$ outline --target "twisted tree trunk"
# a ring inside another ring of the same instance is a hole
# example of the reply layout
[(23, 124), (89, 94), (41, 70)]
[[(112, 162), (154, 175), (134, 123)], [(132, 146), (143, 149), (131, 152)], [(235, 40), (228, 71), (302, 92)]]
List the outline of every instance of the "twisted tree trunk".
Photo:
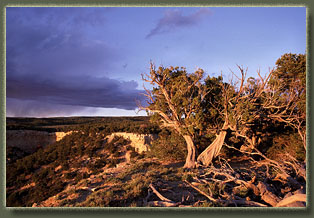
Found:
[(225, 140), (226, 134), (227, 134), (227, 130), (229, 127), (229, 125), (228, 120), (226, 120), (222, 128), (222, 130), (213, 142), (198, 156), (197, 161), (206, 166), (208, 166), (212, 161), (212, 159), (219, 155), (220, 151)]
[(196, 166), (196, 148), (193, 141), (192, 137), (189, 135), (185, 135), (183, 136), (186, 142), (187, 146), (187, 151), (188, 151), (184, 168), (195, 168)]

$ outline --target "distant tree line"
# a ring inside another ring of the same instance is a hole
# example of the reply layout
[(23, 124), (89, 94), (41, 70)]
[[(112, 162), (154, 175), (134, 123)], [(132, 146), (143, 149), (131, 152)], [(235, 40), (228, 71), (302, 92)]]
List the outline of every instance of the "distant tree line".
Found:
[(149, 117), (145, 116), (137, 116), (133, 117), (71, 117), (49, 118), (16, 118), (8, 117), (6, 120), (6, 130), (34, 130), (51, 132), (62, 131), (64, 132), (74, 130), (84, 130), (89, 131), (89, 129), (93, 129), (96, 131), (100, 131), (104, 130), (109, 133), (121, 131), (122, 132), (131, 132), (144, 134), (147, 133), (158, 133), (160, 130), (158, 126), (149, 122)]

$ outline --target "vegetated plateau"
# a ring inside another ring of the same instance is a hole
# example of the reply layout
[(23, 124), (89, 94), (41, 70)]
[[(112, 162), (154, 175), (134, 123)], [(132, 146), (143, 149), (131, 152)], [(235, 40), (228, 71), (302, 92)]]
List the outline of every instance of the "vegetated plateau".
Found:
[[(235, 80), (227, 83), (220, 77), (211, 77), (203, 78), (204, 73), (201, 69), (189, 75), (183, 67), (156, 68), (152, 63), (149, 75), (143, 75), (143, 80), (154, 85), (154, 90), (146, 90), (147, 106), (139, 105), (141, 109), (147, 110), (149, 116), (141, 117), (100, 117), (36, 118), (7, 118), (7, 132), (14, 130), (29, 130), (70, 133), (57, 141), (40, 146), (34, 145), (35, 151), (28, 152), (11, 144), (6, 149), (7, 164), (6, 169), (6, 206), (11, 207), (191, 207), (306, 207), (306, 201), (306, 72), (305, 55), (285, 54), (276, 61), (276, 68), (263, 78), (258, 71), (259, 78), (246, 78), (246, 70), (239, 66), (240, 75), (233, 73)], [(122, 137), (130, 134), (135, 137)]]

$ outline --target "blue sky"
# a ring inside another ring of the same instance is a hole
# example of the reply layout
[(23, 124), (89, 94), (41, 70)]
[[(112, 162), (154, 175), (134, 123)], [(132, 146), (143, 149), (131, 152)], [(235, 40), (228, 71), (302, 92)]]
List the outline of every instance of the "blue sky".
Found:
[(264, 74), (274, 67), (277, 59), (285, 53), (306, 53), (306, 9), (302, 7), (180, 7), (151, 7), (127, 8), (123, 7), (97, 8), (6, 8), (6, 76), (7, 116), (49, 117), (54, 116), (124, 116), (145, 115), (145, 111), (136, 114), (136, 99), (140, 99), (143, 88), (142, 73), (148, 73), (150, 60), (157, 65), (186, 67), (190, 74), (198, 68), (204, 69), (207, 75), (216, 76), (222, 74), (226, 80), (230, 75), (230, 70), (237, 72), (237, 64), (248, 68), (249, 76), (255, 76), (258, 69)]

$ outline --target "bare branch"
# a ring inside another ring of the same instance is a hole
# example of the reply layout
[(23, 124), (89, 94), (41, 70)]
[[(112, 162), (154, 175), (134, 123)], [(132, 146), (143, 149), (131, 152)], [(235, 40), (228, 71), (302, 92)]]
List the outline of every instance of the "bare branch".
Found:
[(162, 194), (158, 192), (152, 184), (152, 182), (149, 186), (149, 188), (153, 189), (152, 190), (157, 196), (160, 200), (167, 202), (174, 203), (173, 201), (168, 199), (162, 195), (160, 195)]
[(190, 183), (186, 180), (185, 181), (186, 185), (187, 184), (200, 193), (206, 197), (210, 200), (214, 202), (218, 202), (220, 200), (216, 199), (215, 199), (199, 189), (195, 186)]

